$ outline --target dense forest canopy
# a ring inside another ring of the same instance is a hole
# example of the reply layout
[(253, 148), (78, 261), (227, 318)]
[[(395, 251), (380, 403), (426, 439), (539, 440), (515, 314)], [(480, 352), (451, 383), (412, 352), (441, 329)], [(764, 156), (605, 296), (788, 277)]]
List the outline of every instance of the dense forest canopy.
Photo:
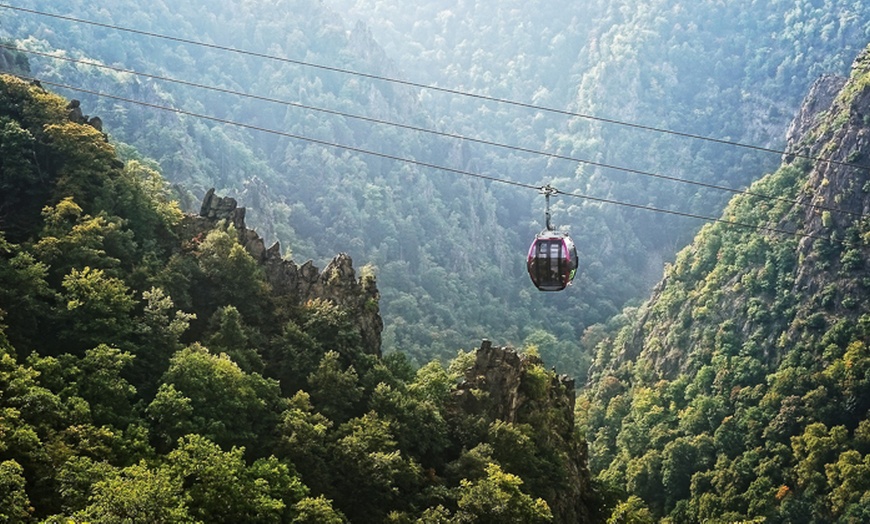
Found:
[[(762, 145), (777, 145), (801, 95), (818, 72), (841, 72), (868, 37), (867, 7), (853, 2), (589, 2), (568, 6), (539, 2), (457, 2), (417, 5), (359, 0), (355, 2), (252, 1), (228, 4), (113, 1), (106, 5), (32, 0), (20, 4), (29, 8), (272, 55), (556, 108)], [(255, 225), (268, 240), (279, 239), (290, 257), (324, 264), (337, 250), (374, 265), (381, 284), (385, 350), (403, 350), (419, 365), (434, 355), (446, 360), (470, 341), (487, 335), (519, 345), (536, 345), (546, 361), (582, 377), (590, 358), (581, 336), (590, 325), (608, 320), (628, 301), (645, 295), (664, 265), (701, 224), (696, 221), (570, 199), (556, 201), (555, 222), (569, 228), (580, 248), (582, 264), (574, 287), (559, 295), (541, 295), (529, 286), (521, 262), (531, 237), (543, 227), (542, 198), (530, 192), (355, 153), (69, 91), (100, 116), (116, 144), (130, 144), (152, 159), (181, 194), (184, 209), (193, 209), (209, 186), (246, 202)], [(299, 65), (260, 59), (4, 8), (0, 37), (24, 48), (375, 118), (584, 159), (735, 187), (746, 186), (777, 161), (769, 155), (617, 127)], [(199, 89), (94, 67), (29, 55), (32, 73), (40, 78), (323, 140), (532, 184), (553, 183), (562, 190), (715, 216), (731, 195), (560, 160)]]
[[(594, 1), (578, 5), (458, 0), (417, 6), (372, 0), (247, 0), (239, 3), (110, 1), (106, 4), (31, 0), (0, 8), (0, 69), (42, 82), (0, 75), (0, 520), (32, 522), (158, 522), (336, 522), (450, 523), (487, 522), (864, 522), (870, 520), (870, 365), (868, 148), (870, 49), (847, 66), (870, 39), (870, 5), (842, 0), (754, 2)], [(632, 206), (559, 195), (553, 222), (568, 227), (582, 254), (576, 285), (560, 294), (536, 293), (523, 273), (527, 241), (543, 227), (542, 198), (527, 187), (500, 185), (494, 178), (556, 188)], [(490, 335), (525, 348), (519, 353), (484, 343), (475, 353), (457, 350)], [(551, 367), (581, 378), (577, 414), (590, 449), (574, 426), (574, 382)], [(813, 89), (780, 154), (789, 122), (812, 83)], [(723, 219), (709, 224), (635, 206)], [(685, 185), (643, 173), (695, 180)], [(63, 85), (66, 100), (42, 87)], [(639, 303), (666, 269), (649, 302)]]
[(347, 255), (338, 256), (321, 272), (250, 247), (264, 244), (231, 200), (216, 197), (199, 216), (182, 214), (161, 175), (140, 161), (121, 161), (103, 133), (81, 117), (80, 106), (14, 76), (0, 75), (0, 486), (0, 521), (20, 523), (358, 523), (574, 522), (592, 518), (594, 509), (581, 438), (574, 428), (574, 382), (547, 370), (539, 357), (484, 345), (475, 353), (461, 353), (446, 367), (436, 360), (415, 370), (401, 352), (380, 357), (378, 295), (372, 271), (355, 272)]
[[(455, 1), (407, 8), (399, 3), (374, 0), (328, 0), (351, 18), (359, 18), (370, 24), (387, 50), (415, 77), (439, 85), (461, 86), (470, 90), (600, 117), (780, 149), (786, 128), (811, 82), (821, 73), (845, 73), (855, 55), (870, 37), (867, 6), (858, 3), (787, 1), (760, 2), (596, 1), (561, 6), (546, 2)], [(744, 187), (779, 163), (777, 156), (576, 118), (566, 122), (540, 113), (531, 120), (522, 114), (511, 126), (490, 126), (486, 131), (511, 144), (542, 143), (550, 150), (613, 165), (654, 172), (736, 188)], [(663, 259), (670, 259), (701, 224), (662, 215), (580, 205), (566, 209), (593, 268), (600, 261), (608, 271), (589, 269), (593, 295), (600, 281), (614, 297), (636, 296), (659, 277)], [(589, 194), (714, 216), (732, 195), (619, 172), (581, 166), (567, 173), (529, 165), (527, 176), (556, 179), (565, 187)], [(488, 119), (487, 108), (454, 96), (449, 102), (453, 117), (468, 122)]]
[(794, 128), (793, 151), (812, 157), (823, 156), (839, 163), (811, 162), (790, 156), (778, 170), (755, 183), (752, 190), (785, 198), (768, 202), (744, 195), (731, 200), (724, 214), (742, 223), (793, 230), (799, 235), (789, 236), (716, 224), (704, 227), (691, 245), (680, 252), (648, 303), (625, 312), (598, 344), (590, 384), (582, 402), (590, 449), (590, 466), (602, 484), (622, 496), (613, 515), (636, 522), (765, 522), (856, 523), (870, 520), (870, 313), (868, 302), (870, 180), (867, 112), (870, 107), (870, 47), (856, 59), (850, 80), (827, 77), (816, 84)]

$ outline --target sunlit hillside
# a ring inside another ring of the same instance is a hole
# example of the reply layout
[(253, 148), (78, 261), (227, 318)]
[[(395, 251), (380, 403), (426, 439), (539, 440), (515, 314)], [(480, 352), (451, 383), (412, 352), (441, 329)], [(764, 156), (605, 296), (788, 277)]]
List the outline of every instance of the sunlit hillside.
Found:
[[(277, 240), (294, 260), (312, 259), (321, 267), (338, 250), (374, 267), (381, 285), (385, 351), (403, 350), (419, 364), (434, 356), (446, 359), (483, 336), (518, 345), (536, 345), (546, 361), (582, 377), (591, 356), (581, 337), (589, 326), (607, 321), (628, 302), (647, 296), (662, 267), (705, 222), (661, 210), (715, 218), (729, 198), (776, 165), (779, 155), (619, 125), (630, 123), (777, 149), (802, 94), (818, 73), (842, 73), (868, 37), (866, 6), (838, 1), (817, 7), (791, 2), (626, 2), (588, 2), (567, 8), (542, 2), (458, 2), (415, 6), (384, 2), (253, 1), (237, 4), (114, 1), (104, 5), (79, 4), (75, 9), (45, 0), (21, 3), (28, 11), (4, 8), (0, 37), (26, 51), (34, 77), (101, 95), (55, 86), (99, 115), (112, 141), (134, 145), (175, 187), (185, 208), (193, 211), (209, 186), (246, 202), (250, 218), (268, 241)], [(471, 174), (536, 185), (550, 184), (581, 196), (555, 199), (554, 222), (575, 236), (583, 260), (574, 286), (564, 293), (543, 295), (530, 288), (522, 263), (531, 237), (543, 227), (542, 198), (533, 190), (475, 178)], [(620, 122), (616, 124), (576, 116), (590, 115)], [(701, 184), (674, 183), (666, 178), (690, 179)]]

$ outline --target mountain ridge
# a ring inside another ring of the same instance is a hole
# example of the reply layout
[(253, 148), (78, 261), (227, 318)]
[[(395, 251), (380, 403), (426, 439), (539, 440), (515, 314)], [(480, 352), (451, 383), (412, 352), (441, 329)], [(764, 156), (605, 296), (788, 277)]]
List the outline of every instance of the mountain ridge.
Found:
[[(858, 165), (870, 152), (870, 88), (867, 49), (856, 58), (849, 80), (825, 79), (812, 90), (793, 126), (791, 152), (822, 160), (811, 161), (786, 154), (782, 167), (751, 185), (752, 194), (772, 195), (776, 200), (738, 195), (727, 206), (722, 217), (750, 228), (721, 223), (706, 225), (668, 268), (649, 300), (637, 310), (626, 310), (626, 326), (598, 345), (584, 400), (591, 406), (585, 414), (593, 473), (605, 484), (619, 486), (640, 499), (622, 499), (624, 511), (641, 511), (641, 505), (660, 518), (674, 522), (727, 522), (736, 519), (786, 521), (808, 515), (812, 522), (859, 522), (870, 508), (870, 487), (850, 475), (863, 475), (870, 460), (865, 440), (870, 424), (869, 286), (870, 170)], [(841, 86), (836, 96), (831, 97), (831, 86)], [(792, 236), (770, 230), (795, 231)], [(840, 485), (848, 479), (850, 492)]]

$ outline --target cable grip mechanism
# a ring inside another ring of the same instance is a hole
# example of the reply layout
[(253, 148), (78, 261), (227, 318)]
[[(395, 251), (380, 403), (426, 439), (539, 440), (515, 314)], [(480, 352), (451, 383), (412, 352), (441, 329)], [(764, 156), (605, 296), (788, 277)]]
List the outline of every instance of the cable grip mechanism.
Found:
[(539, 192), (545, 196), (546, 207), (545, 208), (546, 230), (551, 232), (553, 229), (551, 224), (550, 201), (550, 196), (559, 193), (557, 189), (553, 187), (549, 184), (546, 185), (539, 188)]

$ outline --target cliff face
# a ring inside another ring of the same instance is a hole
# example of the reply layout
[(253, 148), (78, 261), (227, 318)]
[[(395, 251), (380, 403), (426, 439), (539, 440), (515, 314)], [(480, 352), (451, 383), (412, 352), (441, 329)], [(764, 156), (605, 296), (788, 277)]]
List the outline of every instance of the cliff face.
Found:
[[(782, 169), (753, 185), (752, 192), (772, 197), (766, 200), (750, 196), (739, 196), (726, 208), (724, 219), (758, 225), (758, 232), (705, 226), (693, 244), (680, 253), (639, 314), (629, 337), (623, 335), (614, 365), (638, 359), (642, 354), (652, 361), (659, 377), (672, 377), (700, 364), (701, 360), (692, 357), (692, 348), (713, 341), (702, 333), (708, 325), (728, 321), (733, 333), (759, 341), (766, 360), (773, 362), (782, 357), (775, 348), (801, 337), (807, 319), (829, 325), (844, 316), (855, 319), (865, 311), (863, 304), (855, 304), (857, 297), (866, 295), (868, 248), (860, 232), (870, 208), (870, 95), (867, 85), (870, 56), (866, 51), (857, 58), (850, 79), (833, 76), (821, 77), (813, 86), (787, 134), (788, 149)], [(735, 253), (735, 247), (725, 244), (732, 241), (758, 246), (751, 257)], [(758, 314), (760, 307), (785, 313), (776, 316)], [(773, 233), (763, 227), (794, 232), (794, 236)], [(743, 284), (758, 277), (765, 281), (749, 288)], [(594, 363), (593, 373), (599, 371), (602, 361)], [(733, 220), (742, 212), (748, 220)], [(741, 265), (730, 263), (735, 256)]]
[(360, 333), (365, 353), (381, 356), (381, 335), (383, 323), (379, 313), (379, 293), (373, 276), (356, 277), (351, 258), (345, 253), (337, 255), (321, 272), (310, 260), (300, 266), (289, 260), (282, 258), (278, 242), (267, 249), (262, 238), (245, 224), (245, 207), (239, 207), (234, 198), (216, 196), (214, 189), (210, 189), (204, 197), (199, 215), (187, 215), (179, 226), (179, 236), (183, 239), (193, 238), (214, 228), (222, 221), (233, 225), (239, 242), (256, 261), (260, 263), (273, 292), (289, 300), (290, 304), (301, 305), (313, 299), (328, 300), (348, 313)]
[[(823, 75), (814, 82), (802, 103), (797, 115), (793, 120), (786, 134), (787, 152), (799, 152), (801, 148), (807, 144), (803, 141), (808, 139), (808, 132), (817, 126), (823, 114), (830, 109), (836, 97), (844, 86), (848, 79), (837, 75)], [(788, 155), (783, 160), (790, 162), (794, 158)]]
[[(593, 511), (591, 479), (587, 464), (587, 451), (585, 443), (576, 432), (574, 416), (575, 396), (574, 379), (543, 370), (541, 358), (520, 354), (508, 347), (495, 347), (485, 339), (477, 352), (473, 365), (466, 370), (465, 377), (454, 394), (454, 408), (474, 417), (481, 417), (489, 423), (497, 420), (514, 424), (528, 424), (534, 427), (539, 439), (544, 442), (543, 446), (560, 455), (558, 478), (552, 479), (552, 486), (545, 498), (550, 505), (556, 522), (565, 523), (591, 522)], [(546, 422), (542, 424), (541, 416), (546, 416)]]
[[(856, 308), (844, 307), (844, 301), (866, 295), (865, 279), (870, 275), (867, 263), (868, 254), (866, 238), (861, 235), (870, 207), (870, 88), (870, 48), (859, 56), (853, 65), (851, 78), (824, 112), (819, 112), (819, 123), (807, 133), (807, 137), (794, 147), (794, 151), (812, 157), (821, 157), (831, 161), (816, 163), (810, 173), (803, 192), (807, 201), (817, 208), (805, 207), (801, 216), (806, 232), (814, 236), (802, 238), (797, 253), (799, 262), (796, 273), (794, 292), (814, 296), (829, 288), (827, 301), (835, 305), (826, 314), (831, 318), (844, 315), (852, 317), (866, 308), (862, 305)], [(818, 309), (822, 304), (814, 300), (813, 305)], [(830, 238), (826, 242), (815, 237)], [(813, 102), (809, 98), (805, 106)]]

